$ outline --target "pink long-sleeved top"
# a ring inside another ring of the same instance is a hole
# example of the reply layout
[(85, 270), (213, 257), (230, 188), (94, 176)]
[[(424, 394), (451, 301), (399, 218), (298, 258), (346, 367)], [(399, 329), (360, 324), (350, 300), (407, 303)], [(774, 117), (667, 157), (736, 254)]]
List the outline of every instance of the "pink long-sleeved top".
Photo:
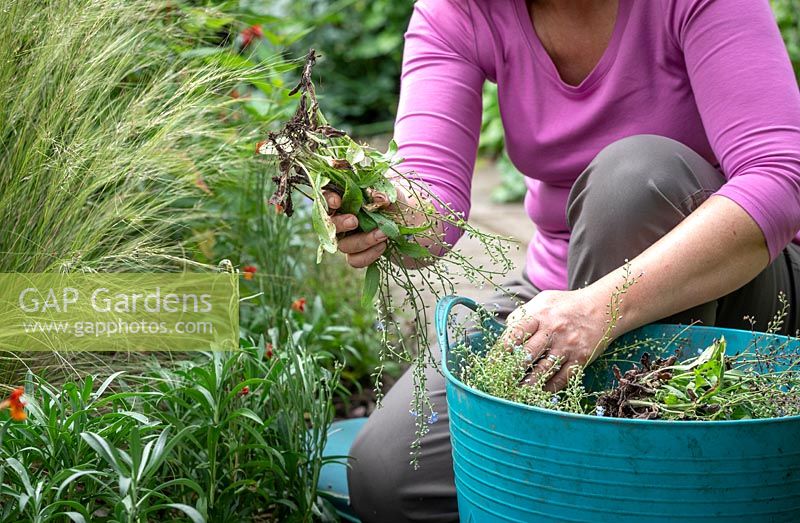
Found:
[[(482, 107), (482, 84), (487, 80), (496, 82), (509, 157), (526, 178), (525, 209), (537, 228), (528, 249), (526, 272), (539, 289), (566, 289), (569, 230), (565, 216), (568, 194), (577, 177), (603, 147), (630, 135), (653, 134), (672, 138), (690, 147), (724, 172), (727, 182), (717, 193), (739, 204), (762, 229), (772, 260), (793, 240), (800, 243), (800, 95), (787, 54), (767, 0), (620, 0), (616, 24), (607, 49), (590, 75), (577, 86), (564, 83), (533, 29), (525, 0), (417, 0), (405, 39), (401, 93), (395, 132), (404, 169), (415, 171), (441, 200), (468, 217), (471, 182), (479, 136)], [(453, 245), (461, 231), (449, 227), (445, 240)]]

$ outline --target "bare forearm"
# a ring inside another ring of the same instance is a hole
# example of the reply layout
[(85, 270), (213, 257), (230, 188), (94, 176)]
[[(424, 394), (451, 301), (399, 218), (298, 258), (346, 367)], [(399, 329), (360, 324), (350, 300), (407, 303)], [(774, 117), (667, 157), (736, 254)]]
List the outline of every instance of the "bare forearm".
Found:
[[(630, 262), (631, 274), (638, 280), (625, 295), (621, 310), (622, 314), (614, 335), (618, 335), (646, 324), (721, 297), (739, 288), (754, 278), (768, 264), (769, 256), (763, 234), (755, 222), (739, 205), (724, 197), (712, 196), (678, 226)], [(615, 287), (621, 285), (624, 270), (620, 268), (597, 281), (586, 289), (599, 300), (594, 303), (607, 303)]]

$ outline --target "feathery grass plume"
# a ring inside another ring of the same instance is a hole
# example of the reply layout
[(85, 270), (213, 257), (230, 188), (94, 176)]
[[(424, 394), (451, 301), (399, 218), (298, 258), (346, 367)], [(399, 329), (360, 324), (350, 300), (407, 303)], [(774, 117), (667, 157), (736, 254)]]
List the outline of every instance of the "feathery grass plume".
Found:
[[(213, 61), (196, 59), (183, 52), (197, 43), (181, 29), (180, 11), (163, 12), (161, 3), (141, 0), (54, 0), (32, 3), (26, 0), (5, 0), (0, 18), (0, 272), (124, 271), (183, 270), (195, 266), (186, 251), (187, 223), (203, 216), (203, 187), (249, 160), (241, 155), (241, 136), (220, 120), (235, 101), (221, 96), (238, 83), (261, 72), (227, 68)], [(10, 381), (1, 370), (13, 370), (17, 356), (6, 353), (0, 361), (0, 381)], [(64, 358), (58, 365), (70, 365)]]

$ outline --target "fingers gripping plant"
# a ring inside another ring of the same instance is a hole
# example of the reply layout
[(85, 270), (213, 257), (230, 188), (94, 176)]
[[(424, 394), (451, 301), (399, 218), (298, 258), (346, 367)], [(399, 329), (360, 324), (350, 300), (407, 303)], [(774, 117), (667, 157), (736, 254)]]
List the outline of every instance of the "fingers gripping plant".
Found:
[[(269, 201), (278, 211), (291, 215), (294, 209), (294, 196), (299, 195), (309, 200), (312, 207), (312, 226), (319, 239), (318, 263), (325, 252), (336, 253), (338, 237), (324, 193), (334, 192), (341, 196), (341, 205), (337, 212), (357, 215), (360, 233), (380, 229), (387, 237), (387, 247), (382, 257), (367, 267), (363, 295), (364, 303), (377, 299), (380, 318), (377, 324), (383, 335), (381, 361), (391, 357), (414, 364), (415, 392), (410, 411), (417, 421), (417, 438), (411, 445), (414, 464), (421, 439), (427, 431), (427, 425), (437, 420), (434, 407), (425, 394), (425, 366), (438, 364), (427, 337), (428, 320), (425, 305), (431, 298), (454, 292), (455, 283), (463, 278), (479, 285), (492, 284), (493, 277), (507, 273), (511, 266), (507, 253), (511, 244), (503, 238), (481, 232), (472, 227), (447, 204), (437, 197), (415, 173), (400, 171), (396, 145), (392, 140), (386, 154), (362, 145), (329, 124), (320, 110), (311, 76), (317, 56), (313, 48), (307, 56), (300, 81), (290, 94), (300, 94), (297, 110), (294, 115), (280, 130), (269, 133), (266, 139), (257, 145), (257, 153), (275, 158), (278, 170), (274, 178), (276, 189)], [(444, 243), (441, 232), (445, 226), (459, 228), (481, 243), (492, 262), (492, 267), (482, 267)], [(395, 313), (399, 307), (412, 313), (416, 335), (404, 337)], [(380, 391), (382, 367), (376, 370), (376, 388)]]

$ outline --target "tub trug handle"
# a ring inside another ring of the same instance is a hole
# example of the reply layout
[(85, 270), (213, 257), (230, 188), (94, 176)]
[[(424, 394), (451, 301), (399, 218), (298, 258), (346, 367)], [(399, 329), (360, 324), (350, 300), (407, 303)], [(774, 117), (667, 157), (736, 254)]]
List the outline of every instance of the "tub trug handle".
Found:
[(434, 319), (434, 323), (440, 350), (445, 351), (449, 351), (448, 324), (448, 319), (452, 310), (455, 306), (462, 305), (474, 311), (479, 311), (479, 305), (473, 300), (469, 298), (454, 295), (450, 295), (442, 298), (438, 301), (435, 310)]

